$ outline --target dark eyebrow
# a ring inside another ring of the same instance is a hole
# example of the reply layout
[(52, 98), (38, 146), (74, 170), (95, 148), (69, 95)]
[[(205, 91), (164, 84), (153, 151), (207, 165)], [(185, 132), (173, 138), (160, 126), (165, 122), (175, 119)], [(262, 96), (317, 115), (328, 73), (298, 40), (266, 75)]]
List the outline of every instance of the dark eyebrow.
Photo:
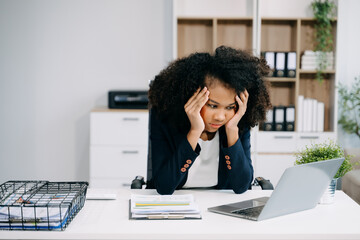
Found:
[(219, 103), (211, 99), (208, 100), (216, 104), (220, 104)]
[[(211, 99), (208, 100), (216, 104), (221, 105), (221, 104)], [(236, 104), (236, 102), (232, 103), (227, 106), (231, 106)]]

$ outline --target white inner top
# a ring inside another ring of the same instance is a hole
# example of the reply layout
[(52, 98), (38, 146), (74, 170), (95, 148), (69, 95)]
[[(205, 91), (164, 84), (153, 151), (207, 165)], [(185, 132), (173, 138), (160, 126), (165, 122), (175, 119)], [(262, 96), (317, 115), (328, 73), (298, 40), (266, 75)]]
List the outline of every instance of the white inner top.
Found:
[(208, 141), (204, 141), (200, 138), (198, 142), (201, 148), (200, 155), (196, 158), (194, 162), (188, 171), (188, 177), (186, 182), (183, 188), (190, 187), (211, 187), (217, 185), (218, 181), (218, 175), (219, 153), (219, 134), (217, 131), (213, 139)]

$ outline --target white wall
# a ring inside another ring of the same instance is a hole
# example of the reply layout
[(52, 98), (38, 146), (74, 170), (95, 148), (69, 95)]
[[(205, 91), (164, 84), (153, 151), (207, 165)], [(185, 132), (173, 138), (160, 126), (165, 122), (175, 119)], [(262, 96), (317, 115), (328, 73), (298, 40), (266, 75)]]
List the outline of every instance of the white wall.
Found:
[(80, 180), (88, 180), (89, 138), (89, 113), (94, 106), (107, 105), (107, 92), (111, 89), (148, 89), (148, 79), (153, 78), (172, 58), (172, 38), (171, 34), (172, 2), (167, 0), (72, 0), (0, 0), (0, 178), (0, 182), (15, 179)]
[[(89, 113), (94, 106), (106, 105), (106, 92), (111, 89), (146, 89), (148, 81), (171, 60), (172, 44), (172, 8), (170, 0), (10, 0), (0, 0), (0, 182), (13, 179), (84, 180), (88, 180), (89, 138)], [(340, 0), (338, 12), (337, 66), (338, 80), (350, 84), (360, 73), (358, 58), (360, 54), (360, 28), (356, 27), (360, 20), (360, 0)], [(344, 146), (360, 146), (360, 140), (354, 136), (350, 136), (339, 131), (339, 142)], [(268, 15), (270, 8), (262, 8), (263, 15)], [(288, 13), (295, 10), (282, 8), (282, 11)], [(249, 0), (244, 0), (248, 9)]]
[[(336, 68), (338, 81), (347, 85), (350, 86), (356, 77), (360, 77), (360, 66), (359, 61), (360, 51), (360, 47), (359, 43), (360, 39), (360, 29), (359, 25), (360, 21), (360, 1), (356, 0), (339, 0), (338, 14), (337, 51), (337, 64)], [(360, 139), (355, 134), (351, 135), (344, 132), (339, 124), (338, 140), (342, 147), (360, 147)]]

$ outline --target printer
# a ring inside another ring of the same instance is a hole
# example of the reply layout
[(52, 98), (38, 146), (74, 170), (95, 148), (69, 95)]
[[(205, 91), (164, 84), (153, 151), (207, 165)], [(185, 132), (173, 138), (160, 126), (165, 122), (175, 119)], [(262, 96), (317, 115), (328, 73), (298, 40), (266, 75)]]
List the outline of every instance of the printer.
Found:
[(111, 109), (147, 109), (148, 107), (148, 92), (146, 91), (124, 91), (112, 90), (108, 92), (108, 107)]

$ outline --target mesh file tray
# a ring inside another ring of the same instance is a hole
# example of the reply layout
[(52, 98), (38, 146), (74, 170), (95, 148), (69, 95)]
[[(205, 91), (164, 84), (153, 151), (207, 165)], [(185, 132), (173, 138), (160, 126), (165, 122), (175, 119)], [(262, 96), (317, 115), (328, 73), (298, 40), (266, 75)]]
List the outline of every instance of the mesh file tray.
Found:
[(0, 185), (0, 230), (64, 230), (71, 221), (81, 209), (85, 202), (87, 186), (88, 182), (59, 182), (37, 181), (9, 181)]

